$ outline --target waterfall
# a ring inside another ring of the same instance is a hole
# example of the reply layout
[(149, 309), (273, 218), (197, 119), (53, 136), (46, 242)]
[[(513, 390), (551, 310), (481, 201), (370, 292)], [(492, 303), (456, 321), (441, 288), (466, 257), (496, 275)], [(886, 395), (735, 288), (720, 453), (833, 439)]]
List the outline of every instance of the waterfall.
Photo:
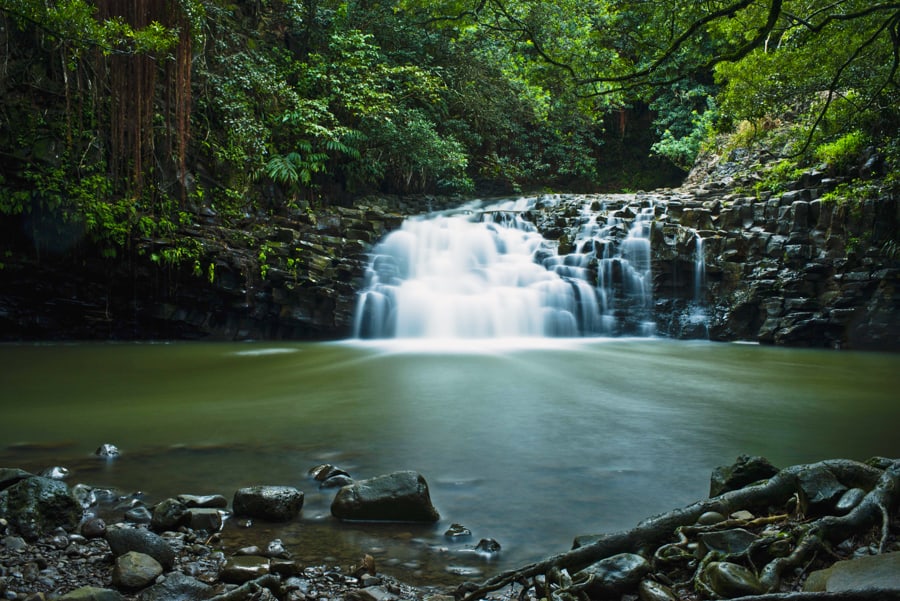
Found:
[(700, 329), (707, 338), (709, 334), (709, 318), (707, 310), (705, 297), (706, 291), (706, 265), (704, 244), (704, 240), (698, 231), (694, 230), (695, 239), (694, 258), (694, 282), (693, 305), (689, 313), (689, 322)]
[(532, 220), (541, 217), (541, 206), (560, 202), (559, 197), (542, 197), (540, 207), (537, 198), (523, 198), (486, 205), (476, 201), (457, 210), (409, 218), (374, 247), (366, 273), (365, 287), (358, 297), (354, 334), (359, 338), (465, 338), (566, 337), (653, 333), (651, 268), (649, 230), (654, 214), (653, 206), (635, 211), (628, 207), (612, 212), (601, 225), (590, 203), (582, 205), (571, 235), (571, 253), (559, 254), (557, 240), (545, 240)]

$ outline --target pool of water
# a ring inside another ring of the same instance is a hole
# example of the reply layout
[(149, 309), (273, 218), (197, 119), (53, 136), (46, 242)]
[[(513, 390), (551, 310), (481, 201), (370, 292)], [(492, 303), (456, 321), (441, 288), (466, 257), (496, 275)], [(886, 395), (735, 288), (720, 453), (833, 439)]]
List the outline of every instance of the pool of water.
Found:
[[(744, 345), (650, 339), (597, 339), (573, 341), (417, 343), (52, 344), (0, 346), (0, 465), (37, 470), (58, 464), (71, 469), (70, 481), (145, 493), (149, 503), (180, 493), (232, 495), (238, 487), (256, 484), (295, 485), (307, 494), (301, 518), (284, 526), (227, 527), (224, 543), (229, 548), (279, 537), (300, 561), (348, 566), (372, 552), (381, 569), (413, 583), (452, 583), (464, 579), (455, 572), (472, 571), (483, 576), (568, 549), (576, 535), (628, 529), (642, 519), (707, 496), (710, 470), (743, 454), (762, 455), (781, 466), (834, 457), (900, 456), (895, 424), (900, 423), (900, 355), (789, 349)], [(306, 475), (309, 468), (327, 461), (361, 479), (397, 470), (415, 469), (425, 476), (442, 519), (435, 526), (342, 524), (329, 516), (334, 490), (320, 491)], [(493, 538), (503, 546), (499, 556), (489, 559), (471, 552), (480, 538)], [(101, 443), (117, 444), (123, 455), (113, 462), (91, 456)], [(443, 536), (452, 522), (471, 529), (473, 538), (454, 543)]]

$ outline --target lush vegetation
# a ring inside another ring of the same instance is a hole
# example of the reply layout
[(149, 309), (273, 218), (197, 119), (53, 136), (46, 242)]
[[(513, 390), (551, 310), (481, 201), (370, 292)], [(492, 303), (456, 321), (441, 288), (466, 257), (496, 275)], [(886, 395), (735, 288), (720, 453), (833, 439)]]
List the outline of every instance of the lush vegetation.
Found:
[[(617, 0), (354, 0), (58, 0), (0, 0), (0, 160), (0, 215), (20, 229), (38, 252), (68, 249), (87, 240), (114, 256), (138, 238), (170, 239), (202, 209), (226, 219), (263, 219), (274, 212), (302, 210), (318, 203), (348, 203), (367, 193), (493, 193), (532, 189), (598, 189), (650, 187), (690, 167), (699, 151), (723, 131), (738, 131), (741, 144), (760, 144), (779, 159), (783, 174), (803, 164), (823, 163), (836, 170), (852, 171), (877, 159), (886, 173), (898, 173), (900, 4), (885, 1), (715, 0), (706, 2)], [(186, 242), (155, 261), (195, 260), (199, 249)], [(789, 116), (791, 127), (776, 127)]]

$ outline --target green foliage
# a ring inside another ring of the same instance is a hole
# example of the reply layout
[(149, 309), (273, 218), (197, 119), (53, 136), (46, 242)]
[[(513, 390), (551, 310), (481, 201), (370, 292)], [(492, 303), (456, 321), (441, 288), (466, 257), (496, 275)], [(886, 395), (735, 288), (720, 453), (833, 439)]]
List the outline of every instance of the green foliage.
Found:
[(696, 110), (691, 111), (690, 118), (690, 130), (681, 125), (681, 132), (675, 125), (679, 123), (672, 117), (674, 127), (663, 129), (660, 140), (652, 145), (651, 150), (656, 153), (667, 158), (678, 167), (686, 171), (693, 165), (704, 143), (714, 138), (715, 124), (718, 114), (713, 97), (706, 97), (707, 106), (701, 113)]
[(831, 142), (822, 144), (814, 149), (813, 154), (816, 159), (826, 164), (835, 171), (843, 172), (858, 164), (864, 148), (871, 143), (867, 136), (861, 131), (856, 130), (848, 133)]

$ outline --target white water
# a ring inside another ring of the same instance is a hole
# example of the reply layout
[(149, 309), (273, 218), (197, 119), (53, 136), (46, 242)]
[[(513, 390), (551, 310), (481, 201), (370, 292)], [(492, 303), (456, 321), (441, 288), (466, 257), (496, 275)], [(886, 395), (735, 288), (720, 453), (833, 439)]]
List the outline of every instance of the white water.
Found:
[[(602, 225), (588, 203), (581, 209), (580, 227), (573, 237), (574, 253), (559, 255), (556, 241), (545, 240), (526, 216), (537, 211), (537, 198), (522, 198), (485, 206), (475, 202), (460, 210), (407, 219), (399, 230), (389, 234), (373, 249), (365, 287), (358, 300), (355, 335), (359, 338), (412, 338), (445, 339), (571, 337), (626, 334), (650, 335), (655, 330), (650, 318), (652, 295), (649, 227), (654, 215), (654, 207), (612, 212)], [(541, 202), (559, 202), (558, 197), (543, 197)], [(624, 322), (638, 323), (637, 327), (624, 328)]]

